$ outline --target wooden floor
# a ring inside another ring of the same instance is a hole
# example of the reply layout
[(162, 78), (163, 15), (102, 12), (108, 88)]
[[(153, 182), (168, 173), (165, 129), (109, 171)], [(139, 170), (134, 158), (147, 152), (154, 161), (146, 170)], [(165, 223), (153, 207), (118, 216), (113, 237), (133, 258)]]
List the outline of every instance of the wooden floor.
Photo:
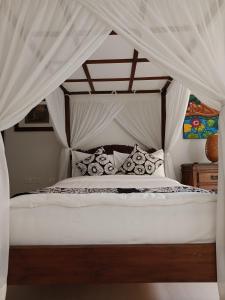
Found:
[(106, 283), (177, 282), (212, 282), (216, 281), (216, 251), (215, 244), (182, 244), (178, 245), (118, 245), (64, 246), (14, 246), (10, 247), (8, 285), (49, 284)]

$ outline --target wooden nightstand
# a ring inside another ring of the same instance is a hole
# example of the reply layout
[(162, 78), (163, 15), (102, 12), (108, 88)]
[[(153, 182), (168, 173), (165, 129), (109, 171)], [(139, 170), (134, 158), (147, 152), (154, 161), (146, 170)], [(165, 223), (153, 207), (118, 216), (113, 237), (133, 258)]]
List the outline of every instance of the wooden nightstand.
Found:
[(195, 163), (191, 164), (185, 164), (181, 165), (182, 178), (182, 182), (183, 184), (201, 188), (209, 190), (217, 191), (218, 173), (218, 164), (214, 163)]

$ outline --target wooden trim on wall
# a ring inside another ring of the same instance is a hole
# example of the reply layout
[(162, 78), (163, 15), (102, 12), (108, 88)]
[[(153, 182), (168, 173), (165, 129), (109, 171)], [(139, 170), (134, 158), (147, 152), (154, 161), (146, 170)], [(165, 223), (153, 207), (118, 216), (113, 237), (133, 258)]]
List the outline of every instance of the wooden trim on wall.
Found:
[(167, 91), (173, 79), (174, 78), (169, 77), (171, 78), (167, 81), (162, 89), (162, 93), (166, 93), (167, 95)]
[(19, 124), (17, 124), (14, 126), (14, 130), (17, 132), (37, 132), (41, 131), (43, 132), (54, 131), (53, 127), (49, 126), (48, 128), (47, 126), (45, 127), (39, 126), (41, 127), (31, 127), (33, 126), (27, 127), (20, 127)]
[(138, 51), (134, 49), (133, 55), (133, 59), (131, 69), (130, 78), (129, 82), (128, 91), (132, 91), (133, 82), (135, 74), (137, 63), (138, 55)]
[(66, 94), (69, 95), (69, 91), (62, 85), (60, 85), (60, 87), (62, 90), (65, 96)]
[(95, 92), (95, 89), (93, 84), (92, 79), (91, 77), (86, 63), (85, 62), (82, 66), (88, 82), (91, 90), (91, 92)]
[[(110, 91), (99, 91), (91, 92), (91, 93), (87, 91), (71, 92), (69, 92), (69, 95), (80, 95), (97, 94), (115, 94), (113, 93), (120, 94), (133, 94), (134, 92), (135, 91), (122, 90), (116, 91), (112, 91), (112, 90)], [(136, 94), (143, 93), (158, 93), (162, 92), (158, 89), (154, 90), (136, 90), (135, 92)]]
[[(91, 78), (92, 82), (103, 82), (126, 81), (130, 81), (130, 77), (113, 77), (111, 78)], [(171, 77), (169, 76), (150, 76), (148, 77), (134, 77), (133, 80), (136, 81), (143, 81), (150, 80), (148, 81), (161, 80), (171, 80)], [(68, 83), (84, 82), (88, 82), (88, 80), (86, 79), (68, 79), (64, 81)]]
[[(87, 59), (86, 64), (106, 64), (123, 63), (131, 63), (133, 62), (133, 58), (129, 58), (131, 59), (96, 59), (88, 60)], [(138, 57), (137, 62), (149, 62), (149, 60), (145, 58), (139, 58)]]

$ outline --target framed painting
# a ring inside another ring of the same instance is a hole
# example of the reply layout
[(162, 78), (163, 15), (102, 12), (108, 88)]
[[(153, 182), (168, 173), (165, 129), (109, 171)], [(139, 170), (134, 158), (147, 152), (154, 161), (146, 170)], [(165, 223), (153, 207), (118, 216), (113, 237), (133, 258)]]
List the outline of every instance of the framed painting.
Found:
[(219, 111), (215, 110), (216, 109), (211, 108), (203, 103), (197, 98), (193, 95), (190, 95), (190, 97), (185, 117), (183, 127), (183, 138), (186, 139), (205, 139), (210, 135), (214, 134), (218, 132), (218, 123)]
[(15, 131), (53, 131), (53, 129), (50, 118), (46, 102), (44, 99), (43, 101), (30, 111), (27, 115), (22, 121), (15, 125)]

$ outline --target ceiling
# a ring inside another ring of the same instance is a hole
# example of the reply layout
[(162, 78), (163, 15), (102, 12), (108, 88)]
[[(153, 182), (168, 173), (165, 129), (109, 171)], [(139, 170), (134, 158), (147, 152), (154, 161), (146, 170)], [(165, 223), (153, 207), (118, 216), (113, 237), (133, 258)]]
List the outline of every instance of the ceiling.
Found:
[(149, 93), (160, 92), (172, 78), (167, 74), (161, 70), (139, 53), (120, 36), (112, 32), (106, 39), (104, 42), (88, 60), (67, 80), (62, 85), (69, 94), (86, 94), (91, 93), (101, 94), (113, 92), (122, 93), (129, 93), (134, 92)]

